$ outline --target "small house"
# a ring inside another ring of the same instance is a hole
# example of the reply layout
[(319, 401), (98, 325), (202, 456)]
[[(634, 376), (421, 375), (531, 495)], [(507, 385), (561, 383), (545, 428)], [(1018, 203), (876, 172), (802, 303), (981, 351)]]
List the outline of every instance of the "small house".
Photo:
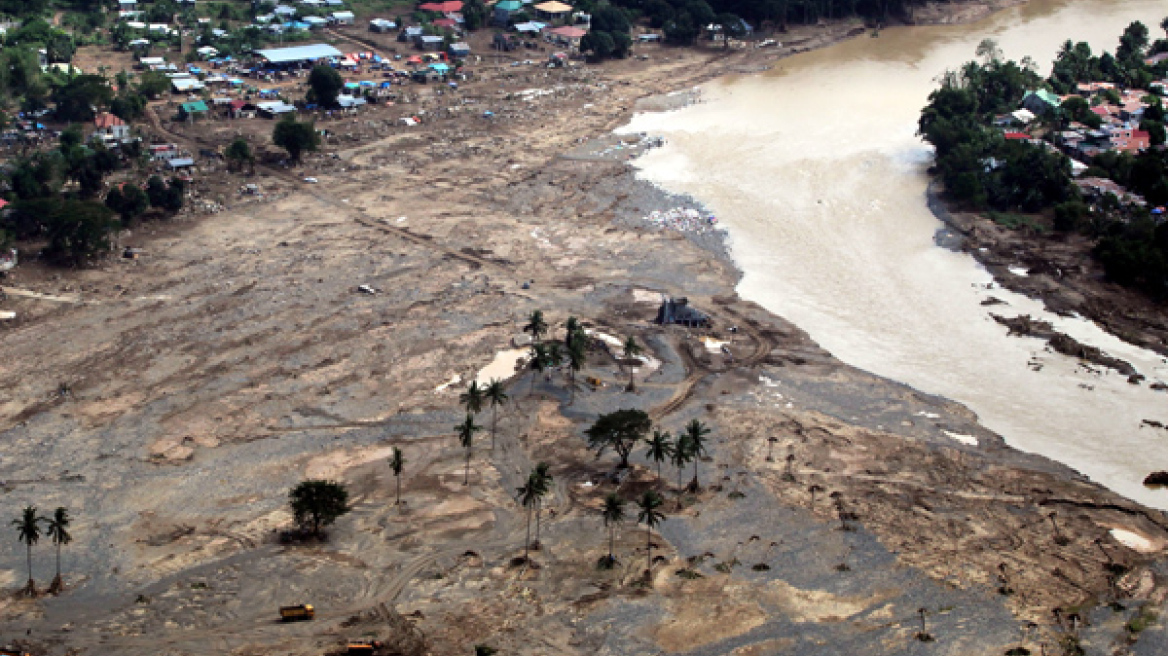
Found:
[(556, 0), (551, 0), (533, 6), (536, 15), (542, 19), (553, 22), (561, 22), (566, 20), (571, 14), (573, 10), (572, 6)]
[(682, 325), (688, 327), (707, 327), (711, 324), (709, 317), (703, 313), (688, 305), (688, 298), (668, 298), (663, 301), (658, 311), (656, 322), (661, 325)]
[(396, 29), (397, 25), (394, 21), (385, 19), (378, 18), (370, 21), (370, 26), (369, 28), (371, 32), (386, 33)]
[(114, 114), (104, 113), (95, 117), (94, 121), (95, 129), (94, 136), (99, 138), (120, 141), (129, 137), (129, 125), (123, 120)]
[(416, 43), (418, 39), (424, 35), (424, 30), (421, 26), (405, 27), (399, 34), (397, 38), (398, 42), (407, 42)]
[(337, 11), (330, 14), (330, 19), (334, 24), (341, 25), (352, 25), (355, 20), (355, 16), (353, 12), (349, 11)]
[(175, 158), (167, 161), (166, 165), (169, 170), (174, 172), (183, 171), (187, 171), (195, 166), (195, 161), (191, 158)]
[(422, 35), (416, 42), (419, 48), (426, 51), (440, 51), (443, 43), (443, 37), (432, 35)]
[(271, 101), (267, 102), (260, 102), (255, 105), (260, 116), (272, 119), (285, 114), (291, 113), (296, 111), (296, 107), (281, 101)]
[(493, 21), (496, 25), (505, 26), (509, 24), (512, 16), (522, 10), (524, 4), (519, 0), (501, 0), (494, 5), (493, 12)]
[(471, 49), (468, 44), (460, 42), (460, 43), (451, 44), (448, 49), (448, 55), (453, 58), (460, 59), (464, 59), (471, 54)]
[(318, 29), (322, 29), (328, 25), (328, 20), (318, 16), (305, 16), (300, 21), (307, 25), (309, 30)]
[(209, 110), (204, 101), (199, 100), (180, 104), (179, 113), (184, 117), (192, 119), (199, 117), (204, 117), (208, 114)]
[(1061, 102), (1060, 98), (1056, 95), (1049, 91), (1044, 89), (1027, 91), (1023, 97), (1022, 102), (1022, 107), (1030, 111), (1036, 115), (1044, 115), (1052, 111), (1060, 106)]
[(278, 17), (284, 19), (295, 17), (298, 13), (296, 8), (284, 5), (280, 5), (273, 9), (273, 14)]

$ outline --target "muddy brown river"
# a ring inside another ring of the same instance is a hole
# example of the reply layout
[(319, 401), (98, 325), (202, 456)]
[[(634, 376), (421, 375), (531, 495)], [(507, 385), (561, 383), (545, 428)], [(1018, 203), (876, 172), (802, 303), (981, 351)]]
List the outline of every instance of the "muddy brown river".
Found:
[(993, 308), (1002, 315), (1029, 314), (1052, 322), (1058, 329), (1131, 363), (1151, 381), (1168, 382), (1168, 363), (1154, 353), (1127, 345), (1084, 320), (1062, 318), (1043, 311), (1041, 304), (993, 285), (992, 277), (969, 256), (937, 247), (933, 236), (941, 225), (928, 209), (925, 194), (931, 150), (915, 136), (917, 118), (939, 74), (972, 58), (980, 40), (993, 37), (1009, 59), (1031, 56), (1046, 75), (1060, 43), (1069, 38), (1112, 51), (1129, 22), (1141, 19), (1156, 37), (1168, 7), (1162, 0), (1037, 0), (970, 25), (886, 29), (876, 38), (863, 37), (782, 60), (766, 74), (726, 78), (702, 88), (703, 102), (678, 111), (637, 115), (627, 129), (664, 135), (668, 144), (636, 161), (643, 176), (671, 191), (688, 193), (704, 202), (728, 230), (732, 255), (744, 272), (739, 294), (798, 324), (843, 361), (965, 404), (1013, 446), (1063, 462), (1116, 491), (1154, 507), (1168, 510), (1168, 490), (1149, 490), (1140, 483), (1150, 470), (1168, 468), (1168, 431), (1140, 426), (1143, 418), (1168, 423), (1168, 394), (1129, 384), (1121, 374), (1082, 367), (1078, 361), (1046, 350), (1041, 341), (1008, 336), (980, 303), (991, 294), (1010, 305)]

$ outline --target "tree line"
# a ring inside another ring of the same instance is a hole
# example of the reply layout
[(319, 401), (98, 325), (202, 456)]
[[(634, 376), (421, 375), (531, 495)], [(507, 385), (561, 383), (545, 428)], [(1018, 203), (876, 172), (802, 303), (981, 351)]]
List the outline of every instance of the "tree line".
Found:
[[(1148, 28), (1136, 20), (1124, 30), (1114, 54), (1095, 55), (1088, 44), (1066, 41), (1058, 52), (1050, 76), (1042, 79), (1033, 60), (1005, 61), (993, 41), (984, 41), (976, 52), (981, 59), (946, 72), (921, 113), (918, 133), (935, 148), (935, 170), (952, 200), (972, 209), (1000, 212), (1052, 213), (1054, 230), (1083, 233), (1098, 242), (1094, 252), (1111, 280), (1161, 296), (1168, 292), (1168, 227), (1154, 219), (1149, 209), (1168, 204), (1168, 152), (1159, 146), (1165, 143), (1164, 99), (1156, 95), (1143, 98), (1148, 105), (1138, 127), (1149, 134), (1152, 147), (1138, 153), (1104, 151), (1093, 157), (1083, 175), (1110, 179), (1146, 199), (1149, 207), (1124, 206), (1111, 194), (1090, 206), (1073, 185), (1070, 160), (1048, 144), (1006, 139), (1001, 130), (993, 126), (994, 117), (1017, 110), (1026, 91), (1044, 89), (1063, 94), (1074, 92), (1078, 83), (1107, 82), (1126, 88), (1148, 88), (1151, 81), (1168, 76), (1168, 61), (1149, 66), (1144, 60), (1168, 50), (1168, 38), (1151, 41)], [(1090, 109), (1098, 103), (1119, 103), (1118, 93), (1107, 90), (1091, 99), (1071, 97), (1039, 118), (1034, 132), (1049, 141), (1075, 121), (1097, 129), (1102, 119)], [(1168, 33), (1168, 17), (1159, 26)]]

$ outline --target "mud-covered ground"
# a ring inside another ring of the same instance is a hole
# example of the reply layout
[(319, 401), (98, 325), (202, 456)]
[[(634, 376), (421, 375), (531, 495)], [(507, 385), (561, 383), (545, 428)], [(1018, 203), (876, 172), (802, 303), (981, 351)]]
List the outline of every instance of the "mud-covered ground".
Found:
[[(641, 217), (690, 204), (636, 181), (606, 135), (646, 93), (688, 88), (711, 72), (678, 54), (676, 60), (598, 69), (586, 95), (556, 88), (559, 73), (522, 82), (544, 90), (489, 125), (455, 114), (369, 142), (331, 147), (304, 165), (320, 182), (299, 183), (302, 172), (261, 167), (253, 180), (285, 191), (214, 215), (146, 226), (121, 239), (147, 254), (57, 276), (34, 265), (3, 284), (28, 293), (3, 301), (20, 316), (0, 329), (0, 514), (13, 518), (26, 504), (72, 510), (75, 540), (63, 551), (64, 593), (21, 598), (26, 554), (12, 531), (0, 544), (0, 641), (38, 654), (323, 654), (358, 639), (413, 640), (431, 654), (468, 654), (480, 643), (510, 654), (1002, 654), (1015, 646), (1054, 654), (1077, 643), (1089, 654), (1168, 654), (1161, 609), (1167, 589), (1168, 519), (1084, 480), (1056, 463), (1009, 449), (965, 408), (844, 366), (790, 324), (734, 297), (737, 275), (716, 236), (657, 229)], [(626, 391), (627, 374), (598, 342), (572, 390), (564, 373), (513, 376), (495, 434), (478, 433), (469, 467), (454, 435), (462, 386), (511, 344), (533, 309), (544, 310), (558, 340), (570, 315), (606, 336), (635, 336), (659, 364), (636, 373), (636, 392)], [(694, 418), (712, 427), (709, 455), (698, 463), (699, 491), (679, 489), (676, 469), (657, 470), (637, 448), (630, 473), (614, 478), (615, 457), (590, 453), (581, 432), (601, 413), (627, 407), (644, 408), (662, 429), (676, 432)], [(290, 523), (286, 491), (304, 478), (330, 478), (347, 484), (354, 509), (332, 526), (327, 544), (284, 545), (276, 538)], [(650, 534), (631, 517), (616, 529), (617, 569), (596, 569), (609, 541), (597, 509), (610, 491), (631, 500), (652, 487), (665, 494), (667, 519)], [(548, 461), (556, 483), (540, 520), (539, 550), (522, 566), (527, 516), (513, 496), (538, 461)], [(686, 296), (715, 320), (710, 332), (652, 325), (660, 295)], [(54, 572), (52, 546), (43, 541), (34, 549), (33, 571), (42, 592)], [(280, 624), (279, 605), (315, 604), (313, 622)], [(395, 445), (405, 452), (401, 507), (386, 459)], [(715, 54), (707, 65), (725, 70), (758, 63), (747, 56)]]

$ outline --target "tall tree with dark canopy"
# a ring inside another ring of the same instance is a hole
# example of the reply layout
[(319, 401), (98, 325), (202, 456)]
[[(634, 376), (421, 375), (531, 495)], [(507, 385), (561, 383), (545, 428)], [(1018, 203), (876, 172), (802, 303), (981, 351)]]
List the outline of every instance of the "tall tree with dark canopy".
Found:
[(61, 574), (61, 547), (68, 544), (72, 541), (72, 537), (68, 530), (71, 522), (67, 509), (63, 507), (56, 508), (52, 517), (48, 519), (47, 532), (56, 548), (56, 574), (49, 588), (49, 594), (55, 594), (63, 590), (63, 582)]
[(401, 505), (401, 476), (405, 462), (403, 454), (400, 448), (395, 446), (393, 449), (391, 458), (389, 461), (389, 465), (395, 477), (396, 487), (396, 492), (395, 505)]
[(12, 520), (12, 524), (17, 530), (19, 540), (26, 545), (27, 551), (28, 580), (23, 592), (29, 596), (34, 596), (36, 592), (36, 586), (33, 578), (31, 557), (32, 547), (39, 542), (41, 535), (40, 523), (44, 520), (37, 514), (37, 507), (29, 505), (25, 508), (19, 518)]
[(606, 569), (611, 569), (615, 566), (616, 560), (614, 555), (615, 539), (615, 532), (617, 525), (625, 519), (625, 501), (615, 492), (606, 496), (602, 510), (602, 515), (605, 527), (609, 530), (609, 553), (604, 564)]
[(647, 539), (647, 562), (646, 577), (650, 575), (652, 564), (651, 552), (652, 548), (652, 530), (665, 519), (665, 515), (658, 510), (664, 503), (662, 498), (654, 491), (647, 489), (637, 503), (639, 509), (638, 522), (646, 525)]
[(616, 452), (620, 458), (619, 468), (627, 468), (629, 455), (636, 444), (640, 442), (652, 427), (652, 421), (644, 411), (636, 409), (623, 409), (599, 417), (595, 423), (584, 432), (588, 438), (590, 448), (596, 450), (598, 457), (610, 448)]
[(309, 102), (314, 102), (326, 108), (334, 108), (337, 104), (337, 97), (344, 86), (344, 80), (336, 70), (329, 66), (318, 65), (313, 68), (308, 77), (309, 90), (305, 100)]
[(319, 145), (320, 139), (312, 122), (298, 122), (292, 114), (288, 114), (285, 118), (278, 122), (273, 131), (273, 143), (287, 151), (292, 162), (298, 163), (304, 151), (315, 151)]
[(306, 480), (294, 487), (289, 493), (289, 502), (297, 525), (303, 530), (307, 531), (313, 536), (318, 537), (322, 536), (321, 529), (334, 523), (336, 519), (350, 511), (348, 504), (348, 492), (344, 486), (333, 481), (321, 480)]

